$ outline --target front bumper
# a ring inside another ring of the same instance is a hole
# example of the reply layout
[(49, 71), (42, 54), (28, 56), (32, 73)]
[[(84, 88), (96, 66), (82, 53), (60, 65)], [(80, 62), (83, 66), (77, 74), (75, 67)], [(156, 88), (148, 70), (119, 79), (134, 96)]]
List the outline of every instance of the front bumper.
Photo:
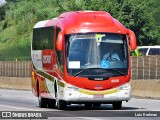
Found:
[(68, 102), (78, 102), (76, 103), (81, 102), (100, 102), (104, 103), (118, 101), (127, 101), (131, 99), (131, 88), (129, 83), (125, 84), (119, 87), (112, 89), (100, 91), (95, 91), (83, 89), (78, 88), (71, 85), (69, 85), (71, 87), (68, 87), (68, 84), (63, 88), (61, 88), (61, 90), (59, 94), (60, 94), (60, 99)]

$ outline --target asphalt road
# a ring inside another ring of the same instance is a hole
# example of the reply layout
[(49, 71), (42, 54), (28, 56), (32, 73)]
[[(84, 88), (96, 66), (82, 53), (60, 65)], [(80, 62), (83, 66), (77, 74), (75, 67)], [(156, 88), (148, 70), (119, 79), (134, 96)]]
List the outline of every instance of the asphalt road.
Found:
[(110, 105), (103, 105), (99, 108), (95, 108), (87, 109), (82, 105), (76, 105), (68, 106), (67, 110), (66, 111), (62, 111), (58, 110), (55, 108), (54, 109), (48, 108), (39, 108), (38, 105), (38, 101), (37, 97), (34, 96), (31, 91), (24, 91), (14, 90), (0, 89), (0, 107), (1, 115), (3, 111), (22, 112), (27, 112), (25, 111), (32, 112), (42, 112), (43, 117), (49, 117), (49, 119), (59, 120), (64, 118), (69, 120), (73, 119), (73, 120), (77, 119), (78, 120), (82, 119), (93, 120), (104, 120), (108, 119), (111, 120), (115, 119), (122, 120), (128, 120), (128, 117), (133, 117), (129, 119), (137, 120), (139, 119), (143, 120), (144, 118), (150, 120), (155, 120), (155, 119), (159, 120), (160, 118), (154, 116), (160, 116), (160, 100), (148, 99), (143, 99), (133, 98), (128, 102), (123, 102), (123, 106), (121, 110), (112, 110), (112, 106)]

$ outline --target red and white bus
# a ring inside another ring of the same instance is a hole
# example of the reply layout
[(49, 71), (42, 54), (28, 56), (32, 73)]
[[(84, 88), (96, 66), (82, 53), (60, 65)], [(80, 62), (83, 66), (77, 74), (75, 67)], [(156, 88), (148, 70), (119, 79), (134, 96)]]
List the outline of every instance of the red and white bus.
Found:
[(121, 109), (122, 105), (122, 101), (127, 101), (131, 99), (131, 93), (130, 78), (131, 74), (130, 55), (130, 49), (134, 50), (136, 47), (136, 38), (134, 33), (130, 30), (124, 27), (119, 21), (112, 17), (109, 13), (102, 11), (77, 11), (73, 12), (67, 12), (62, 14), (56, 18), (50, 20), (42, 21), (38, 22), (34, 27), (33, 32), (33, 36), (31, 48), (32, 64), (32, 74), (31, 72), (32, 90), (34, 95), (38, 97), (40, 107), (55, 107), (55, 106), (59, 109), (65, 109), (67, 105), (78, 104), (83, 104), (87, 107), (98, 107), (102, 104), (112, 104), (114, 109)]

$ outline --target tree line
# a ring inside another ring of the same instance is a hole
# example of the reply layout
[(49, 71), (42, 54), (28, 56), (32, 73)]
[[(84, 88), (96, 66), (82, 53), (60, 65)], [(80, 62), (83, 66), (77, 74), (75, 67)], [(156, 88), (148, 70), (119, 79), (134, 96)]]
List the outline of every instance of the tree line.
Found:
[(109, 12), (113, 17), (117, 19), (126, 27), (134, 31), (136, 35), (138, 45), (155, 45), (160, 44), (160, 9), (159, 11), (160, 5), (160, 0), (149, 0), (151, 1), (145, 0), (6, 0), (6, 4), (2, 6), (0, 6), (0, 18), (2, 29), (3, 30), (11, 26), (16, 26), (17, 34), (21, 35), (22, 34), (30, 33), (32, 28), (36, 22), (41, 20), (50, 19), (57, 16), (62, 13), (68, 11), (90, 10), (100, 10)]

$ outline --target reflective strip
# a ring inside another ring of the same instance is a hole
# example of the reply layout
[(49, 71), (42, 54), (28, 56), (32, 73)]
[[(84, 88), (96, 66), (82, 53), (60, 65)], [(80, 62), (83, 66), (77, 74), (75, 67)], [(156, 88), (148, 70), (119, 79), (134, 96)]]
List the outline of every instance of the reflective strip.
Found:
[(60, 81), (56, 81), (58, 82), (58, 86), (63, 87), (65, 87), (65, 83), (64, 83)]
[(80, 90), (79, 91), (79, 92), (90, 95), (99, 94), (110, 94), (115, 93), (120, 91), (116, 89), (115, 89), (103, 91), (90, 91), (82, 89)]
[(54, 77), (50, 75), (45, 73), (45, 72), (38, 70), (35, 72), (42, 76), (54, 82), (55, 81)]

